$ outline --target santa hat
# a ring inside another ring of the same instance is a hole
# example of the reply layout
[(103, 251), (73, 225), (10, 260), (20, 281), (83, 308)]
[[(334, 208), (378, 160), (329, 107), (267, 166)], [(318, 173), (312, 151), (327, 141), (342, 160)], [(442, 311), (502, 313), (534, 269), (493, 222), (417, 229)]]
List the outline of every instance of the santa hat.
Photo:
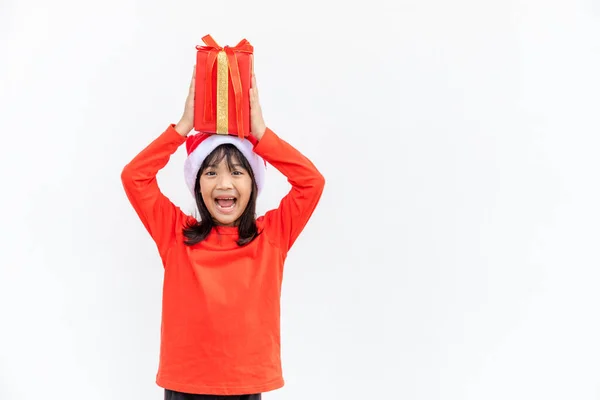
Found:
[(258, 141), (251, 135), (246, 138), (242, 139), (236, 135), (226, 134), (217, 134), (201, 132), (187, 137), (186, 146), (188, 156), (184, 163), (184, 177), (187, 185), (193, 196), (195, 196), (194, 189), (197, 175), (202, 164), (205, 159), (214, 149), (223, 144), (233, 144), (244, 156), (250, 164), (258, 190), (257, 196), (261, 193), (264, 183), (266, 168), (266, 162), (252, 150)]

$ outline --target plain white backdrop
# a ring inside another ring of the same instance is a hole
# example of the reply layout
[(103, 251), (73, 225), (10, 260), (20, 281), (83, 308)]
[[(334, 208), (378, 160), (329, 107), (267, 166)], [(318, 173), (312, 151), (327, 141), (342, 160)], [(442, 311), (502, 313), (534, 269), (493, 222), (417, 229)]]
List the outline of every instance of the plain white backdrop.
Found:
[[(271, 128), (313, 160), (328, 180), (321, 203), (287, 260), (282, 299), (282, 345), (285, 388), (263, 395), (266, 400), (334, 399), (491, 400), (518, 399), (600, 399), (600, 256), (599, 123), (600, 97), (600, 3), (593, 0), (443, 1), (439, 0), (303, 1), (49, 1), (1, 0), (0, 5), (0, 174), (0, 400), (162, 399), (162, 390), (153, 383), (158, 363), (162, 269), (156, 249), (123, 193), (119, 172), (130, 159), (181, 115), (195, 58), (195, 47), (208, 32), (223, 46), (247, 38), (255, 47), (256, 73), (265, 119)], [(190, 213), (194, 207), (182, 177), (185, 150), (182, 146), (159, 176), (160, 187), (176, 203)], [(259, 206), (261, 213), (277, 204), (289, 185), (272, 167)]]

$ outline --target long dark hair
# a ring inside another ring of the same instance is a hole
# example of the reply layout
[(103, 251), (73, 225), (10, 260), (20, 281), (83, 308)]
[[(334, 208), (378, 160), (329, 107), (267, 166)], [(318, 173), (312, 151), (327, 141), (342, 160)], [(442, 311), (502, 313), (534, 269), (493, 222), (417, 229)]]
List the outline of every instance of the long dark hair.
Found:
[(223, 144), (214, 149), (205, 159), (202, 164), (196, 177), (194, 190), (196, 203), (200, 216), (200, 221), (188, 221), (183, 230), (183, 234), (186, 239), (184, 243), (189, 246), (194, 245), (204, 240), (209, 234), (215, 225), (216, 225), (203, 200), (200, 189), (200, 177), (206, 168), (210, 165), (214, 165), (219, 163), (225, 158), (229, 170), (233, 170), (233, 165), (237, 160), (249, 174), (252, 180), (252, 189), (249, 201), (243, 213), (236, 222), (238, 229), (238, 236), (237, 245), (242, 246), (248, 244), (258, 235), (255, 217), (257, 191), (257, 187), (253, 171), (246, 157), (241, 153), (237, 147), (232, 144)]

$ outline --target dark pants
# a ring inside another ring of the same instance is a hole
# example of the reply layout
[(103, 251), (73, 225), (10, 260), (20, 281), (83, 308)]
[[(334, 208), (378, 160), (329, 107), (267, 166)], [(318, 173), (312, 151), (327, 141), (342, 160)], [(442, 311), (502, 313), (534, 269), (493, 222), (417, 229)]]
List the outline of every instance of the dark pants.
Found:
[(184, 393), (173, 391), (166, 389), (165, 392), (165, 400), (261, 400), (261, 394), (237, 395), (230, 396), (220, 395), (213, 395), (191, 394)]

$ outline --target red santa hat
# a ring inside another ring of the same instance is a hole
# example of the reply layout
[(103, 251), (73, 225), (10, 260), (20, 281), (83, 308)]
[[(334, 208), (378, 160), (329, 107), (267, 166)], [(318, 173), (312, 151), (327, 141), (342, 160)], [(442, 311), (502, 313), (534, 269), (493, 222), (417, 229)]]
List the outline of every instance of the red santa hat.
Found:
[(195, 196), (194, 189), (197, 175), (202, 164), (205, 159), (214, 149), (223, 144), (232, 144), (245, 156), (251, 167), (258, 190), (257, 195), (261, 193), (264, 184), (266, 169), (266, 164), (264, 160), (252, 150), (257, 143), (256, 139), (251, 135), (246, 138), (242, 139), (236, 135), (226, 134), (217, 134), (200, 132), (189, 136), (186, 141), (186, 147), (188, 156), (184, 163), (184, 177), (187, 185), (193, 196)]

